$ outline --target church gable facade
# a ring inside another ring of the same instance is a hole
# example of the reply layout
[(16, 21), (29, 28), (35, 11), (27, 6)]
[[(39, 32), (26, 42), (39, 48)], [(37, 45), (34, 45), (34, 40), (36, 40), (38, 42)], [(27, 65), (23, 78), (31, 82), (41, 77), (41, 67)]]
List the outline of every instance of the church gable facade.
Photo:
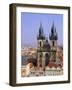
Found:
[(49, 35), (49, 41), (47, 38), (44, 33), (43, 29), (42, 24), (40, 24), (39, 31), (37, 38), (37, 44), (38, 42), (37, 51), (37, 65), (38, 67), (42, 67), (44, 70), (46, 65), (47, 66), (50, 62), (56, 62), (56, 58), (57, 44), (58, 37), (55, 26), (54, 27), (54, 22), (51, 29), (51, 33)]

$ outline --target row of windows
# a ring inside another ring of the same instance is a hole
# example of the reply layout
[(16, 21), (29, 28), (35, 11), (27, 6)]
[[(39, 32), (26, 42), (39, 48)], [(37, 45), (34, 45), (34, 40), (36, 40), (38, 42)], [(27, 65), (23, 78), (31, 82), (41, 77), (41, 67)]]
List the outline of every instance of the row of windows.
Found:
[[(52, 42), (52, 46), (55, 46), (55, 42), (53, 40)], [(39, 43), (40, 47), (42, 46), (41, 40)]]

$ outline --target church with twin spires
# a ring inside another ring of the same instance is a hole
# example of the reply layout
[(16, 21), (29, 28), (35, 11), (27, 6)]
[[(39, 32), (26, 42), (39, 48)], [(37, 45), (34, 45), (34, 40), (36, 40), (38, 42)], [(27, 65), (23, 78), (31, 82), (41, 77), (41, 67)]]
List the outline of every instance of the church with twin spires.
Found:
[(39, 31), (37, 38), (37, 44), (38, 42), (37, 46), (38, 44), (37, 49), (37, 65), (38, 67), (42, 67), (44, 70), (46, 65), (47, 66), (50, 62), (54, 62), (55, 63), (56, 62), (56, 58), (57, 46), (58, 35), (57, 34), (55, 25), (54, 27), (54, 22), (51, 28), (51, 33), (49, 35), (49, 39), (45, 36), (42, 24), (40, 24)]
[(39, 31), (37, 37), (37, 46), (35, 56), (34, 58), (32, 53), (32, 57), (28, 59), (28, 63), (25, 68), (23, 67), (21, 71), (22, 73), (22, 75), (21, 73), (22, 77), (27, 76), (39, 76), (54, 75), (63, 75), (63, 52), (62, 54), (63, 50), (64, 49), (61, 49), (58, 45), (57, 41), (58, 39), (58, 35), (56, 31), (56, 27), (55, 26), (53, 22), (51, 29), (51, 30), (48, 37), (45, 36), (42, 24), (40, 24)]

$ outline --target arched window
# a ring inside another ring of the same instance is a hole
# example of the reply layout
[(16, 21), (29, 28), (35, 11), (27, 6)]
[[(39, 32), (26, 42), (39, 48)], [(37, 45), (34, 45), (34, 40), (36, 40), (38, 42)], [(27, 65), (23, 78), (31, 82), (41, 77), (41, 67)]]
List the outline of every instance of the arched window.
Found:
[(41, 46), (41, 40), (40, 42), (40, 48)]
[(53, 42), (53, 47), (54, 45), (54, 40)]
[(50, 57), (48, 53), (46, 53), (45, 56), (45, 65), (47, 66), (48, 65), (50, 60), (49, 61), (50, 58), (48, 57)]
[(39, 58), (39, 66), (42, 67), (42, 53), (40, 53)]

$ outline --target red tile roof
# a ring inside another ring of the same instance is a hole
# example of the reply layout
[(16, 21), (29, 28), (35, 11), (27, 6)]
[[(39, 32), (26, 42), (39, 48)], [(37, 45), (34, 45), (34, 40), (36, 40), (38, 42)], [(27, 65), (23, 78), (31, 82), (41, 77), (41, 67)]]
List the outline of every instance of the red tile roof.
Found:
[(53, 67), (58, 68), (56, 67), (60, 66), (54, 63), (49, 63), (48, 65), (51, 69)]

